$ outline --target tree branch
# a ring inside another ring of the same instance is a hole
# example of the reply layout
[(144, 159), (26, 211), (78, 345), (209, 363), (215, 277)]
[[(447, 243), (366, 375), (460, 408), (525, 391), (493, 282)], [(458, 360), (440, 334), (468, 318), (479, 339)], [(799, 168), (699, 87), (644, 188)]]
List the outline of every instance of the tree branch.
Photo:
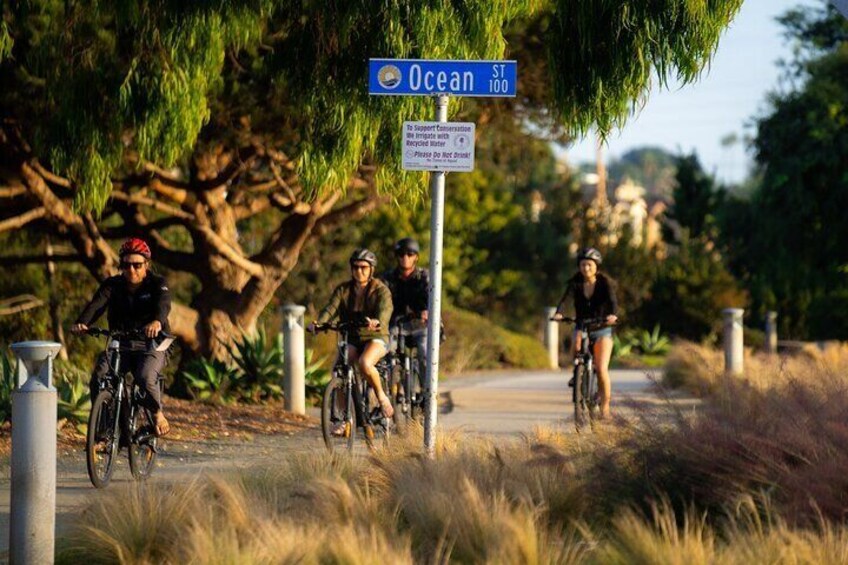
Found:
[(27, 192), (26, 188), (23, 186), (14, 186), (10, 187), (0, 188), (0, 198), (13, 198), (21, 195)]
[(14, 297), (8, 299), (0, 300), (0, 316), (4, 316), (19, 313), (24, 311), (42, 306), (45, 302), (35, 296), (29, 294), (25, 294)]
[(341, 224), (364, 216), (374, 210), (378, 207), (389, 202), (390, 198), (388, 195), (384, 196), (371, 195), (330, 212), (319, 219), (313, 231), (313, 236), (320, 236), (335, 228)]
[(158, 211), (183, 220), (191, 221), (195, 219), (193, 215), (183, 211), (183, 210), (170, 206), (152, 198), (136, 195), (130, 195), (123, 192), (113, 190), (111, 197), (117, 200), (123, 201), (129, 204), (148, 206)]
[(33, 166), (44, 179), (53, 184), (66, 188), (72, 188), (72, 184), (70, 180), (52, 173), (42, 166), (37, 159), (33, 159), (32, 164)]
[(219, 254), (241, 269), (254, 276), (258, 277), (262, 277), (264, 273), (264, 269), (262, 265), (252, 261), (244, 256), (210, 228), (206, 226), (193, 225), (192, 229), (200, 233), (206, 242)]
[(58, 262), (79, 262), (83, 258), (78, 254), (56, 254), (49, 256), (42, 254), (34, 255), (0, 256), (0, 266), (4, 267), (15, 266), (30, 264), (43, 264), (49, 261)]
[(230, 182), (250, 166), (257, 155), (257, 147), (250, 146), (237, 150), (236, 155), (228, 165), (214, 178), (196, 182), (192, 184), (192, 188), (199, 191), (204, 191), (213, 190), (222, 186)]
[(46, 210), (43, 206), (31, 210), (18, 216), (4, 220), (0, 220), (0, 233), (14, 229), (18, 229), (30, 222), (45, 217), (47, 214)]

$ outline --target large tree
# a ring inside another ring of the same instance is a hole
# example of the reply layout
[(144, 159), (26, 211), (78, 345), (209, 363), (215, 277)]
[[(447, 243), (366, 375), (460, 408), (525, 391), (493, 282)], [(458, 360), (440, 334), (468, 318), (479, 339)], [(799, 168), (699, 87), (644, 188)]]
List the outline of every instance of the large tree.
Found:
[[(394, 153), (402, 120), (427, 117), (427, 100), (412, 98), (369, 98), (364, 84), (368, 56), (499, 59), (508, 53), (504, 31), (516, 32), (515, 52), (531, 55), (519, 63), (540, 81), (521, 80), (519, 99), (509, 104), (519, 120), (527, 116), (580, 132), (596, 122), (602, 131), (622, 122), (648, 92), (654, 72), (662, 83), (672, 73), (693, 81), (712, 55), (720, 34), (738, 10), (741, 0), (720, 2), (592, 0), (581, 1), (487, 0), (351, 2), (265, 0), (216, 2), (173, 0), (117, 2), (37, 0), (3, 4), (0, 44), (0, 230), (27, 228), (49, 231), (71, 243), (75, 252), (59, 259), (80, 261), (99, 280), (115, 269), (114, 241), (131, 234), (151, 239), (157, 261), (198, 281), (192, 301), (174, 306), (174, 329), (191, 349), (206, 354), (220, 352), (219, 344), (238, 328), (249, 330), (291, 271), (307, 241), (373, 209), (386, 197), (421, 194), (422, 176), (400, 172)], [(7, 264), (43, 259), (35, 254), (2, 259)]]

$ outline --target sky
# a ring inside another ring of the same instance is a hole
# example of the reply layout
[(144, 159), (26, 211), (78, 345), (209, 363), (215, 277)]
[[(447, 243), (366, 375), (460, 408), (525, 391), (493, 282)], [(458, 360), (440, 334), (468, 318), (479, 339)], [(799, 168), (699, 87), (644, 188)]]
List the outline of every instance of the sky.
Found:
[[(797, 6), (822, 7), (822, 0), (746, 0), (739, 13), (721, 39), (711, 65), (698, 82), (681, 88), (679, 84), (670, 84), (667, 90), (655, 89), (638, 115), (630, 118), (622, 130), (616, 131), (610, 136), (603, 156), (607, 163), (632, 149), (644, 146), (659, 146), (673, 153), (696, 151), (705, 169), (724, 183), (738, 183), (746, 178), (750, 169), (751, 156), (742, 139), (755, 136), (751, 118), (764, 114), (767, 93), (777, 87), (781, 72), (776, 63), (780, 59), (791, 59), (792, 48), (783, 37), (781, 26), (775, 21), (776, 17)], [(565, 158), (572, 164), (595, 160), (596, 139), (590, 136), (565, 149)], [(720, 141), (731, 133), (739, 137), (740, 143), (725, 148)]]

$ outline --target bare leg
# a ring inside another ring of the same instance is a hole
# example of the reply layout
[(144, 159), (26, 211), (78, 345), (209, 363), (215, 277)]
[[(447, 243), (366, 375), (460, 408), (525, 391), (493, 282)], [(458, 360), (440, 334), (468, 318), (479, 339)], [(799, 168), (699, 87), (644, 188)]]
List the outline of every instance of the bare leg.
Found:
[(365, 344), (364, 349), (358, 360), (357, 364), (362, 375), (364, 375), (375, 392), (384, 412), (387, 417), (392, 417), (393, 411), (390, 400), (382, 388), (379, 374), (375, 366), (386, 353), (385, 347), (376, 341), (370, 341)]
[(609, 337), (602, 337), (595, 342), (593, 353), (597, 372), (600, 396), (600, 405), (601, 415), (605, 417), (609, 416), (611, 393), (611, 384), (609, 376), (609, 365), (613, 348), (613, 340)]

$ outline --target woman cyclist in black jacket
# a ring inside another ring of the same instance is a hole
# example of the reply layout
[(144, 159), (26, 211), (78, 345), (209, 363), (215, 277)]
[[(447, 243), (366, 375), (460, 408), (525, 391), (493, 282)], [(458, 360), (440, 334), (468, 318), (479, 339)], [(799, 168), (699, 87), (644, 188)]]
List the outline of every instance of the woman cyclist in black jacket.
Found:
[[(609, 416), (611, 389), (609, 374), (609, 364), (613, 348), (612, 327), (617, 321), (617, 301), (615, 293), (615, 283), (610, 277), (598, 270), (603, 260), (600, 252), (593, 248), (583, 248), (578, 255), (578, 271), (568, 282), (567, 287), (558, 305), (554, 318), (560, 320), (564, 317), (568, 297), (572, 295), (575, 317), (579, 320), (594, 318), (606, 318), (607, 326), (590, 332), (590, 339), (594, 341), (593, 355), (597, 372), (600, 396), (599, 401), (602, 418)], [(571, 348), (572, 358), (579, 349), (581, 336), (576, 330), (571, 341)], [(574, 386), (571, 381), (568, 386)]]

